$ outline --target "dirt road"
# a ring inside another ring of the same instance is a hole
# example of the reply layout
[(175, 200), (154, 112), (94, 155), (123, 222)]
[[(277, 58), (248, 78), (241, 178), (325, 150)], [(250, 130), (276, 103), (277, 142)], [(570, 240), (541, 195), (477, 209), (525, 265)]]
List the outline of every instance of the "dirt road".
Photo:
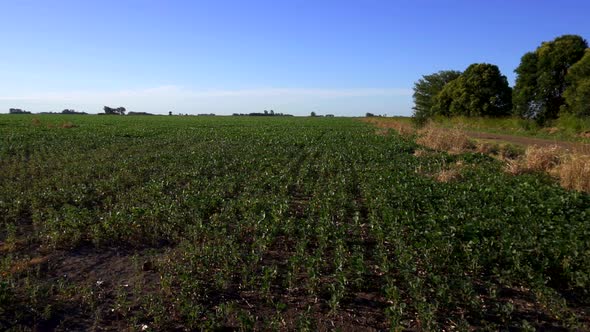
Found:
[(466, 131), (467, 135), (472, 138), (500, 143), (508, 143), (525, 146), (537, 145), (542, 147), (549, 146), (557, 146), (566, 150), (579, 153), (590, 154), (590, 144), (586, 144), (578, 142), (573, 142), (545, 139), (535, 138), (520, 136), (502, 134), (488, 133), (482, 132)]

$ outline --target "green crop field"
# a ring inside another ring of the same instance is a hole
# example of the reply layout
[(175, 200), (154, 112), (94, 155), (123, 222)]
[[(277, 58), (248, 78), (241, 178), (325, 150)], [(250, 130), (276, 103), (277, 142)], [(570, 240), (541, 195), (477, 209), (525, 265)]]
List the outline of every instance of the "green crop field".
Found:
[[(478, 153), (451, 155), (432, 151), (419, 157), (413, 152), (420, 147), (413, 141), (393, 133), (377, 135), (371, 125), (347, 118), (240, 117), (0, 115), (0, 330), (131, 330), (144, 331), (217, 329), (268, 330), (409, 330), (590, 329), (590, 195), (561, 189), (552, 178), (542, 174), (505, 175), (500, 162)], [(459, 176), (445, 183), (433, 176), (451, 165), (461, 165)]]

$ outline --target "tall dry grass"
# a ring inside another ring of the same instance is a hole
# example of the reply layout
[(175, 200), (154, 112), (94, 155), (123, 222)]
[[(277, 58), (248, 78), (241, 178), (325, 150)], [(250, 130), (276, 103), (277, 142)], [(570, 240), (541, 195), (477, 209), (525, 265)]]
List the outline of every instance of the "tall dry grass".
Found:
[(438, 127), (433, 123), (429, 123), (418, 131), (418, 137), (416, 141), (419, 144), (440, 151), (447, 151), (451, 153), (460, 153), (472, 150), (475, 148), (475, 144), (467, 135), (464, 131), (459, 128), (445, 129)]
[(552, 172), (553, 175), (559, 178), (560, 184), (563, 187), (567, 189), (585, 192), (590, 192), (590, 155), (570, 154), (563, 158), (560, 163)]
[(545, 172), (558, 179), (561, 186), (566, 189), (586, 192), (590, 192), (590, 155), (575, 152), (567, 151), (556, 146), (545, 147), (529, 146), (522, 157), (515, 159), (510, 159), (506, 160), (506, 164), (505, 171), (514, 175), (533, 172)]
[[(379, 128), (379, 133), (386, 134), (388, 129), (396, 130), (400, 135), (417, 135), (416, 143), (438, 151), (446, 151), (450, 153), (460, 153), (472, 151), (495, 156), (506, 162), (505, 171), (514, 175), (533, 172), (544, 172), (556, 177), (564, 188), (577, 191), (590, 192), (590, 145), (581, 145), (570, 151), (565, 150), (556, 145), (547, 147), (529, 146), (524, 152), (509, 145), (503, 146), (481, 143), (476, 144), (460, 127), (442, 128), (435, 123), (430, 122), (417, 131), (410, 123), (393, 119), (371, 118), (366, 118), (362, 121), (373, 124)], [(442, 182), (448, 182), (460, 178), (459, 168), (447, 168), (434, 175), (435, 180)], [(416, 158), (426, 155), (427, 151), (418, 148), (415, 153)]]
[(524, 155), (515, 159), (505, 159), (506, 163), (505, 170), (509, 173), (514, 175), (533, 172), (549, 172), (558, 165), (562, 156), (564, 155), (565, 151), (556, 146), (545, 147), (533, 146), (529, 146), (525, 151)]
[(550, 170), (559, 164), (560, 158), (565, 152), (557, 146), (542, 147), (534, 146), (529, 146), (525, 151), (524, 160), (526, 168), (531, 171), (546, 171)]
[(416, 130), (412, 123), (396, 119), (386, 118), (381, 118), (376, 117), (372, 118), (363, 118), (361, 121), (372, 124), (378, 128), (377, 133), (378, 134), (382, 135), (386, 134), (389, 129), (393, 129), (399, 134), (403, 136), (411, 136), (415, 134)]

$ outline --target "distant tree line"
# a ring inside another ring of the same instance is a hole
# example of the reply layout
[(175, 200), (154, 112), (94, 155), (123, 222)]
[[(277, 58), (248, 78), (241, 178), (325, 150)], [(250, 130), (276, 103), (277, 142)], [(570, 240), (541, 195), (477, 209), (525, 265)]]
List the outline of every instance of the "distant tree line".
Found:
[(79, 112), (72, 109), (66, 109), (62, 110), (61, 114), (65, 114), (80, 115), (84, 115), (88, 114), (84, 112)]
[(378, 117), (387, 116), (385, 115), (376, 114), (369, 112), (367, 112), (365, 115), (365, 117)]
[(146, 115), (154, 115), (154, 114), (146, 112), (138, 112), (130, 111), (126, 114), (129, 116), (133, 116)]
[(548, 42), (543, 42), (536, 50), (525, 54), (515, 72), (517, 76), (514, 88), (510, 87), (507, 80), (496, 65), (485, 63), (473, 63), (463, 71), (443, 70), (429, 75), (425, 75), (414, 84), (414, 116), (417, 121), (421, 122), (433, 116), (483, 116), (488, 117), (517, 116), (523, 118), (536, 120), (540, 125), (565, 113), (581, 117), (590, 116), (590, 52), (587, 41), (576, 35), (565, 35)]
[(85, 112), (79, 112), (72, 109), (65, 109), (60, 112), (41, 112), (38, 114), (58, 114), (75, 115), (87, 115), (87, 113)]
[[(145, 116), (154, 115), (156, 114), (145, 112), (139, 112), (131, 111), (127, 112), (125, 107), (120, 107), (114, 108), (107, 106), (103, 106), (104, 113), (98, 113), (98, 115), (119, 115), (138, 116), (142, 115)], [(73, 109), (65, 109), (60, 112), (40, 112), (36, 114), (53, 115), (61, 114), (72, 115), (87, 115), (88, 113), (84, 112), (80, 112)], [(19, 108), (9, 108), (9, 114), (32, 114), (31, 112), (23, 110)], [(215, 116), (215, 114), (213, 113), (202, 114), (198, 114), (198, 116)], [(274, 111), (271, 115), (284, 115), (280, 113), (274, 114)], [(179, 114), (177, 115), (183, 115), (187, 116), (190, 114)], [(168, 115), (173, 115), (171, 111)]]
[(126, 109), (123, 107), (112, 108), (108, 106), (103, 106), (104, 114), (111, 115), (125, 115)]
[[(81, 115), (85, 115), (88, 113), (83, 112), (79, 112), (72, 109), (65, 109), (60, 112), (41, 112), (38, 114), (60, 114)], [(9, 110), (9, 114), (33, 114), (29, 111), (26, 111), (18, 108), (10, 108)]]
[[(334, 114), (319, 115), (314, 111), (313, 110), (310, 114), (310, 117), (334, 117)], [(371, 113), (367, 113), (367, 116), (375, 116)]]
[(271, 111), (265, 110), (262, 113), (258, 112), (249, 113), (245, 114), (241, 113), (234, 113), (231, 115), (236, 116), (291, 116), (293, 115), (280, 113), (275, 113), (274, 110), (269, 110)]
[(31, 114), (31, 112), (16, 108), (10, 108), (9, 110), (9, 114)]

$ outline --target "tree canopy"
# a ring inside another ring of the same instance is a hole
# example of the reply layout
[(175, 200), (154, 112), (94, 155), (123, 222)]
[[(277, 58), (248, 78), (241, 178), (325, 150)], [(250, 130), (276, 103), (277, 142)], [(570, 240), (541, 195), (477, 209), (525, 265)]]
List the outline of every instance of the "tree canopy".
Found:
[(588, 46), (587, 42), (582, 37), (575, 35), (563, 35), (549, 42), (544, 42), (533, 52), (529, 52), (522, 57), (519, 67), (515, 70), (517, 77), (513, 93), (514, 114), (527, 118), (534, 118), (541, 122), (557, 117), (561, 106), (565, 103), (563, 94), (567, 87), (566, 77), (569, 68), (582, 58), (585, 50)]
[(509, 115), (512, 109), (511, 92), (507, 79), (500, 71), (496, 65), (484, 63), (471, 64), (458, 78), (447, 83), (440, 92), (435, 96), (432, 108), (432, 113), (447, 116), (502, 116)]
[(415, 106), (413, 108), (415, 118), (421, 121), (433, 115), (432, 112), (432, 108), (435, 102), (435, 98), (442, 90), (446, 84), (456, 79), (461, 75), (461, 71), (447, 70), (443, 70), (436, 73), (428, 75), (425, 75), (414, 84), (414, 89), (413, 98)]
[(123, 107), (113, 108), (106, 106), (103, 107), (105, 114), (116, 115), (124, 115), (126, 111), (127, 110)]
[(17, 108), (10, 108), (9, 110), (9, 114), (31, 114), (31, 112), (27, 111)]
[(586, 49), (585, 53), (582, 59), (570, 67), (566, 76), (566, 83), (569, 85), (563, 93), (565, 104), (562, 108), (563, 112), (571, 113), (578, 117), (585, 116), (590, 116), (590, 49)]

